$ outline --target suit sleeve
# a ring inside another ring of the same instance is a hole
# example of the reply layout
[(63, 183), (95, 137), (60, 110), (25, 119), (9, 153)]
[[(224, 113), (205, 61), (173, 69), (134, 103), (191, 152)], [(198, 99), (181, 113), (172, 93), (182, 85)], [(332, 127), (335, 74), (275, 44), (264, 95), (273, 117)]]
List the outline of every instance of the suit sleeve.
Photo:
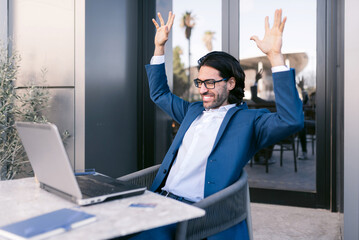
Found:
[(180, 98), (172, 93), (169, 88), (167, 81), (167, 77), (165, 71), (165, 64), (158, 64), (154, 65), (145, 65), (149, 83), (150, 95), (153, 102), (158, 106), (176, 121), (181, 124), (187, 112), (190, 103)]
[(255, 125), (255, 129), (257, 149), (258, 150), (269, 145), (271, 145), (295, 133), (304, 127), (304, 119), (302, 107), (302, 102), (299, 97), (295, 84), (295, 72), (293, 68), (291, 70), (282, 72), (274, 73), (273, 76), (274, 89), (276, 102), (276, 107), (277, 111), (274, 113), (269, 113), (269, 111), (264, 109), (259, 111), (256, 117)]

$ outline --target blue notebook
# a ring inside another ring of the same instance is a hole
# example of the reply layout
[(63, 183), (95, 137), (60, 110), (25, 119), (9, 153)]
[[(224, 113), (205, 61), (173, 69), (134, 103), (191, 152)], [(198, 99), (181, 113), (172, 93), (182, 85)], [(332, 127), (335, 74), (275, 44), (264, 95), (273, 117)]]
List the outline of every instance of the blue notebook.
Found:
[(18, 222), (4, 226), (0, 227), (0, 236), (4, 237), (8, 239), (43, 239), (72, 229), (86, 224), (92, 222), (96, 220), (96, 216), (91, 214), (80, 211), (65, 208), (55, 211), (31, 218)]

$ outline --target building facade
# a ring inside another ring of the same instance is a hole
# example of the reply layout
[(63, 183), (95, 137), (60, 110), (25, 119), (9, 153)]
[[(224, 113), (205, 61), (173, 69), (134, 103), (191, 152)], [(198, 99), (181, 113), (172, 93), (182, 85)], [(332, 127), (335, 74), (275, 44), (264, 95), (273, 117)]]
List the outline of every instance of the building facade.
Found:
[[(10, 48), (16, 49), (22, 56), (21, 71), (17, 85), (19, 91), (26, 89), (28, 80), (36, 80), (41, 69), (47, 68), (47, 86), (51, 94), (51, 105), (47, 113), (49, 120), (57, 124), (61, 131), (69, 130), (71, 136), (66, 147), (74, 169), (94, 168), (99, 171), (117, 177), (161, 162), (174, 135), (175, 123), (150, 101), (144, 65), (148, 63), (153, 53), (154, 28), (151, 21), (158, 11), (165, 14), (172, 9), (180, 22), (187, 10), (192, 14), (194, 23), (191, 39), (185, 39), (180, 27), (176, 24), (166, 47), (166, 66), (171, 88), (183, 93), (189, 99), (196, 99), (191, 91), (181, 90), (176, 78), (178, 72), (182, 71), (183, 85), (187, 84), (187, 75), (198, 56), (212, 50), (222, 50), (228, 52), (248, 65), (246, 84), (252, 85), (256, 71), (266, 68), (266, 63), (247, 53), (247, 45), (242, 46), (243, 38), (252, 28), (249, 24), (257, 19), (250, 16), (263, 16), (259, 21), (262, 27), (264, 15), (267, 11), (271, 13), (273, 8), (282, 7), (286, 11), (285, 1), (264, 5), (267, 1), (224, 0), (196, 1), (183, 6), (182, 1), (148, 0), (0, 0), (0, 36), (3, 41), (11, 40)], [(359, 3), (355, 0), (336, 1), (332, 0), (297, 1), (297, 11), (306, 11), (314, 26), (314, 32), (304, 32), (292, 43), (300, 46), (311, 37), (314, 48), (300, 55), (301, 49), (286, 49), (289, 57), (302, 56), (302, 60), (288, 57), (287, 64), (304, 70), (297, 73), (297, 80), (312, 78), (303, 88), (315, 94), (315, 114), (314, 123), (315, 144), (312, 148), (314, 153), (311, 177), (314, 188), (308, 190), (263, 186), (251, 187), (251, 197), (253, 201), (328, 209), (342, 213), (345, 239), (359, 239), (359, 183), (356, 138), (359, 134), (356, 125), (359, 121), (355, 107), (359, 100), (357, 90), (359, 86), (355, 73), (358, 53), (358, 20)], [(285, 34), (292, 36), (300, 31), (296, 25), (302, 21), (289, 11)], [(270, 84), (263, 84), (259, 86), (259, 96), (270, 99)], [(206, 9), (206, 4), (215, 6), (209, 18), (200, 9)], [(305, 67), (310, 68), (314, 75), (304, 74)], [(259, 60), (253, 66), (252, 58)], [(304, 67), (305, 55), (309, 59)], [(205, 44), (195, 45), (203, 40)], [(198, 39), (199, 28), (202, 35)], [(309, 28), (310, 23), (302, 29)]]

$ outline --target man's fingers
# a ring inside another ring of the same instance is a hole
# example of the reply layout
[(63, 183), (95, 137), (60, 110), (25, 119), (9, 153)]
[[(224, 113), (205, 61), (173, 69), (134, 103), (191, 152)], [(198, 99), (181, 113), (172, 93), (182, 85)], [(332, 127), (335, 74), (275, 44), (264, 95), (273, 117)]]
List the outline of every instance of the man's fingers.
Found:
[[(287, 17), (284, 17), (282, 21), (282, 9), (277, 9), (275, 12), (274, 22), (273, 27), (275, 27), (279, 29), (281, 33), (282, 32), (283, 32), (285, 25), (285, 23), (287, 19)], [(266, 28), (267, 30), (267, 25)]]
[(170, 11), (169, 13), (168, 20), (166, 25), (168, 26), (168, 31), (170, 31), (173, 24), (175, 15)]
[(275, 12), (273, 27), (277, 27), (279, 28), (281, 20), (282, 11), (281, 9), (277, 9)]
[(163, 19), (160, 13), (161, 12), (158, 12), (158, 16), (160, 21), (161, 26), (164, 26), (165, 24)]
[(168, 16), (168, 17), (166, 25), (169, 26), (170, 21), (172, 16), (172, 12), (170, 10)]
[(159, 27), (159, 26), (155, 19), (153, 18), (152, 17), (152, 22), (153, 22), (157, 30)]
[(267, 15), (265, 18), (265, 32), (268, 32), (270, 29), (269, 21), (269, 17)]
[(175, 14), (172, 14), (170, 24), (170, 28), (171, 28), (174, 22), (175, 16)]
[(283, 32), (287, 18), (288, 17), (284, 17), (282, 22), (281, 23), (280, 28), (279, 26), (280, 32)]
[(253, 36), (249, 39), (255, 41), (257, 43), (259, 40), (260, 39), (256, 36)]

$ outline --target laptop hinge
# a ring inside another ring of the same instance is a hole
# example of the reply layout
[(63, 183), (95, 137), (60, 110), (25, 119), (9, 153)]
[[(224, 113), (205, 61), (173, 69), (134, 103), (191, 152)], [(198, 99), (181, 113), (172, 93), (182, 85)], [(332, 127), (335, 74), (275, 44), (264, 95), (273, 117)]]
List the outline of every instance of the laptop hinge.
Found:
[(59, 196), (71, 201), (75, 203), (77, 203), (77, 199), (76, 197), (59, 190), (52, 187), (43, 183), (40, 183), (40, 187), (45, 190), (51, 193), (53, 193)]

